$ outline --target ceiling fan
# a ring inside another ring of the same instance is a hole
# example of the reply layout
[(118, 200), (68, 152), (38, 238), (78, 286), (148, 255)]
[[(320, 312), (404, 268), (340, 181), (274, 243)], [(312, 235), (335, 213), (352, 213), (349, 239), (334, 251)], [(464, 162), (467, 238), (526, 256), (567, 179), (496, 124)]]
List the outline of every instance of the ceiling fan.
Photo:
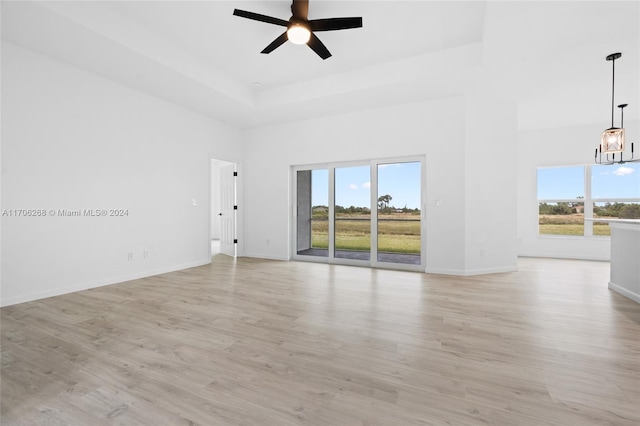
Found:
[(308, 15), (309, 0), (293, 0), (291, 7), (292, 16), (289, 21), (252, 12), (236, 9), (234, 9), (233, 15), (285, 27), (288, 29), (260, 52), (266, 54), (270, 53), (288, 40), (295, 44), (306, 44), (317, 54), (324, 60), (330, 57), (331, 53), (314, 33), (320, 31), (330, 31), (357, 28), (362, 27), (362, 17), (333, 18), (309, 20)]

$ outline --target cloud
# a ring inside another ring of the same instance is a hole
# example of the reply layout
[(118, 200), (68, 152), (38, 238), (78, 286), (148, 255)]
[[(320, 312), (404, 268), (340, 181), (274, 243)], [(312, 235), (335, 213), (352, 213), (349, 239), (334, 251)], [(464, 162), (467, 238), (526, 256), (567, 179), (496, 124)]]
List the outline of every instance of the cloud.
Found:
[(354, 184), (350, 184), (349, 187), (349, 189), (353, 190), (357, 190), (359, 188), (358, 185)]
[(616, 169), (616, 170), (612, 172), (617, 176), (623, 176), (628, 175), (634, 173), (635, 170), (633, 168), (621, 166), (620, 167)]
[(369, 189), (371, 186), (371, 182), (366, 182), (362, 184), (361, 187), (365, 189)]

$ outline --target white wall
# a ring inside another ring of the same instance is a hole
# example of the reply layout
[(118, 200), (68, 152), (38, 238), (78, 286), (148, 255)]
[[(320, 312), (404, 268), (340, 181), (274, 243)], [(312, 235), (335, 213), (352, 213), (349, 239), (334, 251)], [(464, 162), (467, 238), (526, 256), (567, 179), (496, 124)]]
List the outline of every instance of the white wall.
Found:
[(517, 109), (514, 103), (492, 99), (488, 97), (467, 97), (465, 102), (466, 122), (465, 169), (466, 177), (466, 270), (468, 274), (491, 272), (508, 271), (517, 269), (517, 210), (516, 201), (517, 183), (516, 178), (517, 138)]
[[(600, 134), (608, 125), (606, 116), (601, 124), (533, 131), (520, 133), (518, 139), (518, 223), (519, 255), (530, 256), (606, 260), (610, 260), (610, 239), (601, 237), (538, 236), (537, 167), (594, 164), (594, 151), (600, 141)], [(626, 136), (634, 141), (638, 152), (640, 144), (632, 139), (639, 134), (639, 121), (625, 119)]]
[[(241, 136), (238, 129), (11, 44), (2, 42), (2, 209), (128, 209), (130, 215), (123, 217), (2, 217), (2, 306), (182, 268), (209, 262), (209, 171), (211, 157), (237, 162), (241, 160)], [(128, 250), (134, 251), (133, 259), (128, 261)], [(149, 258), (143, 258), (144, 249), (149, 250)], [(199, 206), (191, 206), (194, 198)]]
[(219, 214), (220, 210), (220, 167), (222, 163), (217, 160), (211, 160), (211, 225), (211, 239), (219, 240), (221, 232), (220, 231), (221, 222)]
[[(484, 241), (493, 255), (477, 259), (467, 266), (466, 245), (480, 243), (474, 235), (467, 235), (466, 223), (467, 183), (474, 179), (465, 169), (466, 119), (464, 98), (451, 98), (443, 100), (423, 102), (251, 129), (246, 132), (244, 157), (245, 173), (245, 252), (247, 256), (283, 259), (290, 259), (291, 183), (289, 166), (415, 155), (426, 155), (426, 226), (427, 244), (426, 255), (428, 272), (453, 274), (465, 274), (510, 269), (515, 266), (515, 226), (492, 227), (491, 231), (500, 235), (487, 236)], [(512, 192), (505, 192), (500, 202), (511, 206), (512, 220), (515, 224), (515, 184)], [(470, 229), (475, 229), (491, 213), (483, 210), (477, 213)], [(485, 184), (490, 187), (492, 181), (503, 179), (502, 175), (486, 175)], [(500, 158), (515, 162), (515, 151), (506, 151)], [(490, 116), (495, 106), (483, 104), (483, 116)], [(496, 241), (510, 240), (512, 244), (501, 247)], [(477, 105), (473, 104), (472, 118), (479, 114)], [(501, 111), (495, 121), (506, 116)], [(483, 141), (489, 137), (486, 131), (482, 136)], [(475, 129), (484, 131), (479, 125), (475, 124)], [(470, 200), (475, 202), (475, 194)]]

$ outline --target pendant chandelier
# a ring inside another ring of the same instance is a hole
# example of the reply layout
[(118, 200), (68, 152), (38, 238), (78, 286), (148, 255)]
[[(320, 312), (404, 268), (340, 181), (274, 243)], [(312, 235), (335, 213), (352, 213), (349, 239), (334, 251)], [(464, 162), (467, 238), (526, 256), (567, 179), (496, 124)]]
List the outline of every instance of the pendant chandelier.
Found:
[[(606, 57), (606, 61), (612, 61), (612, 90), (611, 113), (611, 127), (603, 131), (601, 135), (601, 141), (599, 146), (595, 151), (595, 162), (598, 164), (612, 164), (617, 163), (622, 164), (628, 162), (640, 161), (640, 159), (634, 159), (634, 144), (631, 142), (631, 158), (624, 160), (625, 142), (624, 115), (624, 109), (629, 104), (621, 104), (617, 106), (621, 111), (621, 123), (619, 128), (614, 126), (615, 84), (615, 60), (620, 58), (622, 55), (620, 52), (611, 54)], [(619, 160), (616, 160), (616, 153), (619, 153)], [(605, 154), (605, 159), (601, 158), (603, 153)], [(611, 153), (611, 158), (608, 157)]]

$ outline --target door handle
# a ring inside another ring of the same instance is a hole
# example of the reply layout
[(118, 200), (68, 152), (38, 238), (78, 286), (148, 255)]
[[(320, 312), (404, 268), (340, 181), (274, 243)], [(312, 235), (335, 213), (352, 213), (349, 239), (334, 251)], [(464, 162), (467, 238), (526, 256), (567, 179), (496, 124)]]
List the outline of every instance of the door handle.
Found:
[(217, 214), (220, 216), (222, 216), (222, 213)]

